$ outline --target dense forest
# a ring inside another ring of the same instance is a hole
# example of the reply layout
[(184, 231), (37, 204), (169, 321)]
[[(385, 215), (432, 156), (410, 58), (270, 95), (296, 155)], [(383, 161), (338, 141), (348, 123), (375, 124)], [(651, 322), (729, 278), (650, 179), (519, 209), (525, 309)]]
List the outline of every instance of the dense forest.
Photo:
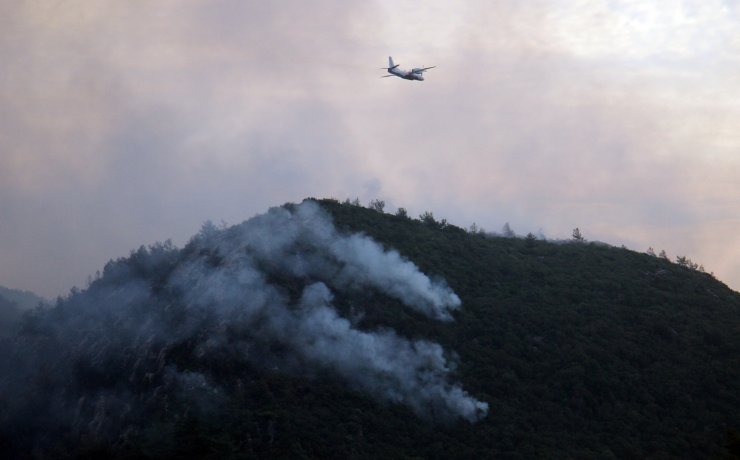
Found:
[(12, 334), (15, 332), (24, 311), (41, 306), (47, 305), (49, 301), (31, 292), (8, 288), (0, 285), (0, 337)]
[(160, 242), (108, 263), (86, 289), (74, 289), (53, 306), (26, 312), (12, 331), (0, 335), (0, 450), (5, 458), (518, 458), (740, 458), (740, 295), (694, 265), (579, 239), (555, 242), (534, 237), (496, 236), (454, 226), (428, 212), (414, 219), (402, 211), (388, 215), (378, 203), (369, 208), (333, 200), (306, 200), (300, 205), (288, 204), (229, 228), (208, 224), (182, 248)]
[(3, 298), (5, 301), (16, 304), (16, 307), (22, 310), (26, 310), (34, 308), (41, 304), (48, 304), (49, 301), (29, 291), (8, 288), (0, 285), (0, 298)]

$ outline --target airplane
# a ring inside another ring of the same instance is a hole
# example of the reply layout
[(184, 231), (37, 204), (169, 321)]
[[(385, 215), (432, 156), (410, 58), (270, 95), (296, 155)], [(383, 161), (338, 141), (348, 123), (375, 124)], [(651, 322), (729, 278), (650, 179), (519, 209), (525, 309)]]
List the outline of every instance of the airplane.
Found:
[(380, 78), (385, 78), (395, 76), (405, 79), (410, 80), (424, 81), (423, 75), (422, 75), (424, 71), (437, 67), (435, 66), (420, 68), (414, 68), (411, 70), (406, 70), (400, 69), (398, 64), (394, 64), (392, 57), (389, 56), (389, 67), (381, 68), (386, 70), (392, 75), (385, 75)]

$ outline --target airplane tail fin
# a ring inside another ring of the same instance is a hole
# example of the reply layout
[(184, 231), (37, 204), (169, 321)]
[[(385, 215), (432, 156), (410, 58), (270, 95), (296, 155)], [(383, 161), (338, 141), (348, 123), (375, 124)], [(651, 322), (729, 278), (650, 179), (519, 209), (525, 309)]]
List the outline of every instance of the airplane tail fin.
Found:
[(395, 65), (391, 56), (389, 56), (388, 60), (389, 66), (385, 68), (380, 68), (383, 69), (390, 71), (398, 67), (398, 66), (396, 63)]

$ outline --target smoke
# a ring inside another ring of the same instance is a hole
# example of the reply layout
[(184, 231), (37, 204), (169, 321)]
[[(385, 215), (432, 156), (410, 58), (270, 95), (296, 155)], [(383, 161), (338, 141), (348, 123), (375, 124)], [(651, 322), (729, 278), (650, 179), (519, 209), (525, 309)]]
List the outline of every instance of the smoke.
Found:
[(279, 264), (278, 269), (298, 277), (329, 279), (340, 288), (361, 288), (368, 285), (400, 300), (406, 305), (434, 319), (452, 321), (451, 311), (459, 308), (461, 303), (457, 295), (441, 281), (433, 282), (412, 263), (403, 259), (397, 251), (385, 251), (382, 246), (367, 236), (356, 234), (345, 236), (339, 234), (317, 204), (311, 201), (306, 201), (292, 210), (277, 208), (242, 225), (239, 237), (220, 243), (216, 249), (230, 257), (240, 257), (239, 248), (234, 244), (241, 244), (241, 249), (248, 251), (261, 264)]
[[(410, 341), (391, 331), (366, 332), (354, 328), (350, 321), (340, 316), (332, 304), (333, 296), (328, 283), (339, 289), (375, 288), (433, 319), (452, 321), (451, 311), (460, 307), (459, 297), (441, 281), (433, 282), (396, 251), (385, 251), (378, 243), (363, 235), (340, 235), (316, 202), (306, 201), (292, 209), (276, 208), (222, 234), (207, 231), (194, 241), (199, 251), (205, 250), (219, 260), (217, 266), (210, 266), (201, 259), (183, 266), (173, 277), (172, 284), (177, 287), (190, 307), (215, 311), (228, 320), (238, 317), (242, 324), (252, 326), (266, 319), (259, 330), (260, 340), (271, 342), (277, 341), (289, 347), (303, 359), (332, 370), (356, 386), (389, 401), (406, 404), (420, 415), (459, 416), (472, 422), (485, 415), (488, 406), (470, 397), (458, 386), (449, 384), (446, 379), (450, 371), (440, 345), (423, 341)], [(314, 281), (303, 288), (297, 307), (291, 306), (277, 287), (266, 280), (276, 274)]]
[(302, 309), (295, 317), (294, 329), (297, 333), (291, 337), (291, 343), (309, 359), (334, 370), (357, 386), (392, 402), (406, 404), (423, 417), (438, 414), (442, 416), (457, 415), (473, 423), (487, 413), (487, 404), (475, 400), (466, 394), (459, 386), (447, 383), (446, 377), (449, 371), (442, 347), (438, 344), (419, 340), (413, 342), (400, 337), (392, 331), (364, 332), (353, 328), (348, 320), (340, 317), (331, 305), (332, 295), (328, 288), (321, 282), (305, 288), (301, 304)]
[[(0, 348), (0, 404), (7, 409), (0, 418), (0, 434), (10, 437), (9, 429), (43, 432), (53, 426), (103, 437), (112, 430), (170, 403), (164, 393), (198, 411), (213, 410), (223, 398), (218, 377), (204, 364), (196, 369), (191, 363), (231, 362), (231, 367), (256, 366), (287, 373), (332, 375), (382, 401), (405, 405), (421, 417), (442, 420), (460, 418), (474, 423), (487, 415), (488, 405), (469, 395), (460, 385), (451, 381), (452, 367), (441, 344), (406, 338), (390, 329), (361, 330), (334, 307), (334, 293), (371, 289), (379, 291), (378, 299), (396, 298), (404, 305), (435, 320), (452, 321), (452, 312), (460, 307), (460, 299), (442, 281), (432, 281), (396, 251), (388, 251), (365, 235), (341, 235), (315, 201), (306, 201), (299, 205), (273, 209), (238, 226), (220, 230), (208, 223), (181, 251), (166, 243), (133, 252), (129, 258), (107, 264), (103, 274), (84, 291), (76, 291), (44, 314), (26, 317), (23, 333)], [(42, 380), (44, 390), (25, 384)], [(389, 308), (385, 305), (369, 305), (365, 308)]]

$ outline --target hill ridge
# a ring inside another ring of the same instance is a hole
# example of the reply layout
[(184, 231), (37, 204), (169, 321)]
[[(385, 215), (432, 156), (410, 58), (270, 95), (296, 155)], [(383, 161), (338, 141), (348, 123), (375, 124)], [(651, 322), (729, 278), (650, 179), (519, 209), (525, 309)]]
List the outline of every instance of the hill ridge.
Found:
[[(94, 452), (111, 457), (157, 458), (184, 455), (273, 458), (468, 458), (475, 457), (530, 458), (642, 457), (713, 458), (730, 455), (740, 409), (740, 295), (710, 276), (645, 254), (596, 244), (554, 244), (540, 240), (485, 237), (433, 219), (412, 219), (329, 200), (310, 200), (331, 217), (331, 228), (315, 216), (301, 217), (305, 204), (288, 204), (233, 227), (221, 229), (206, 225), (182, 250), (162, 242), (110, 263), (90, 287), (60, 300), (54, 308), (25, 318), (21, 334), (0, 347), (0, 372), (13, 370), (35, 386), (5, 378), (1, 393), (16, 398), (1, 400), (0, 448), (16, 454), (32, 447), (42, 452)], [(372, 353), (338, 361), (330, 347), (315, 347), (330, 335), (314, 333), (319, 313), (337, 328), (332, 331), (360, 341), (375, 337), (396, 345), (378, 354), (397, 352), (418, 364), (373, 374)], [(443, 294), (443, 310), (409, 307), (397, 289)], [(452, 395), (480, 410), (488, 408), (487, 416), (448, 418)], [(401, 386), (394, 374), (416, 382), (412, 393), (382, 393)], [(51, 428), (43, 416), (53, 407), (69, 421)], [(355, 243), (373, 257), (336, 253)], [(372, 270), (375, 260), (398, 267), (395, 271)], [(306, 329), (311, 323), (312, 341), (295, 341)], [(45, 369), (44, 387), (34, 377), (34, 369)], [(270, 313), (249, 305), (283, 305)], [(377, 375), (366, 381), (352, 380), (352, 375)], [(173, 328), (176, 334), (164, 336), (161, 328)], [(387, 287), (406, 275), (401, 287)], [(135, 312), (135, 317), (116, 315), (118, 311)], [(408, 399), (421, 388), (420, 399)]]

